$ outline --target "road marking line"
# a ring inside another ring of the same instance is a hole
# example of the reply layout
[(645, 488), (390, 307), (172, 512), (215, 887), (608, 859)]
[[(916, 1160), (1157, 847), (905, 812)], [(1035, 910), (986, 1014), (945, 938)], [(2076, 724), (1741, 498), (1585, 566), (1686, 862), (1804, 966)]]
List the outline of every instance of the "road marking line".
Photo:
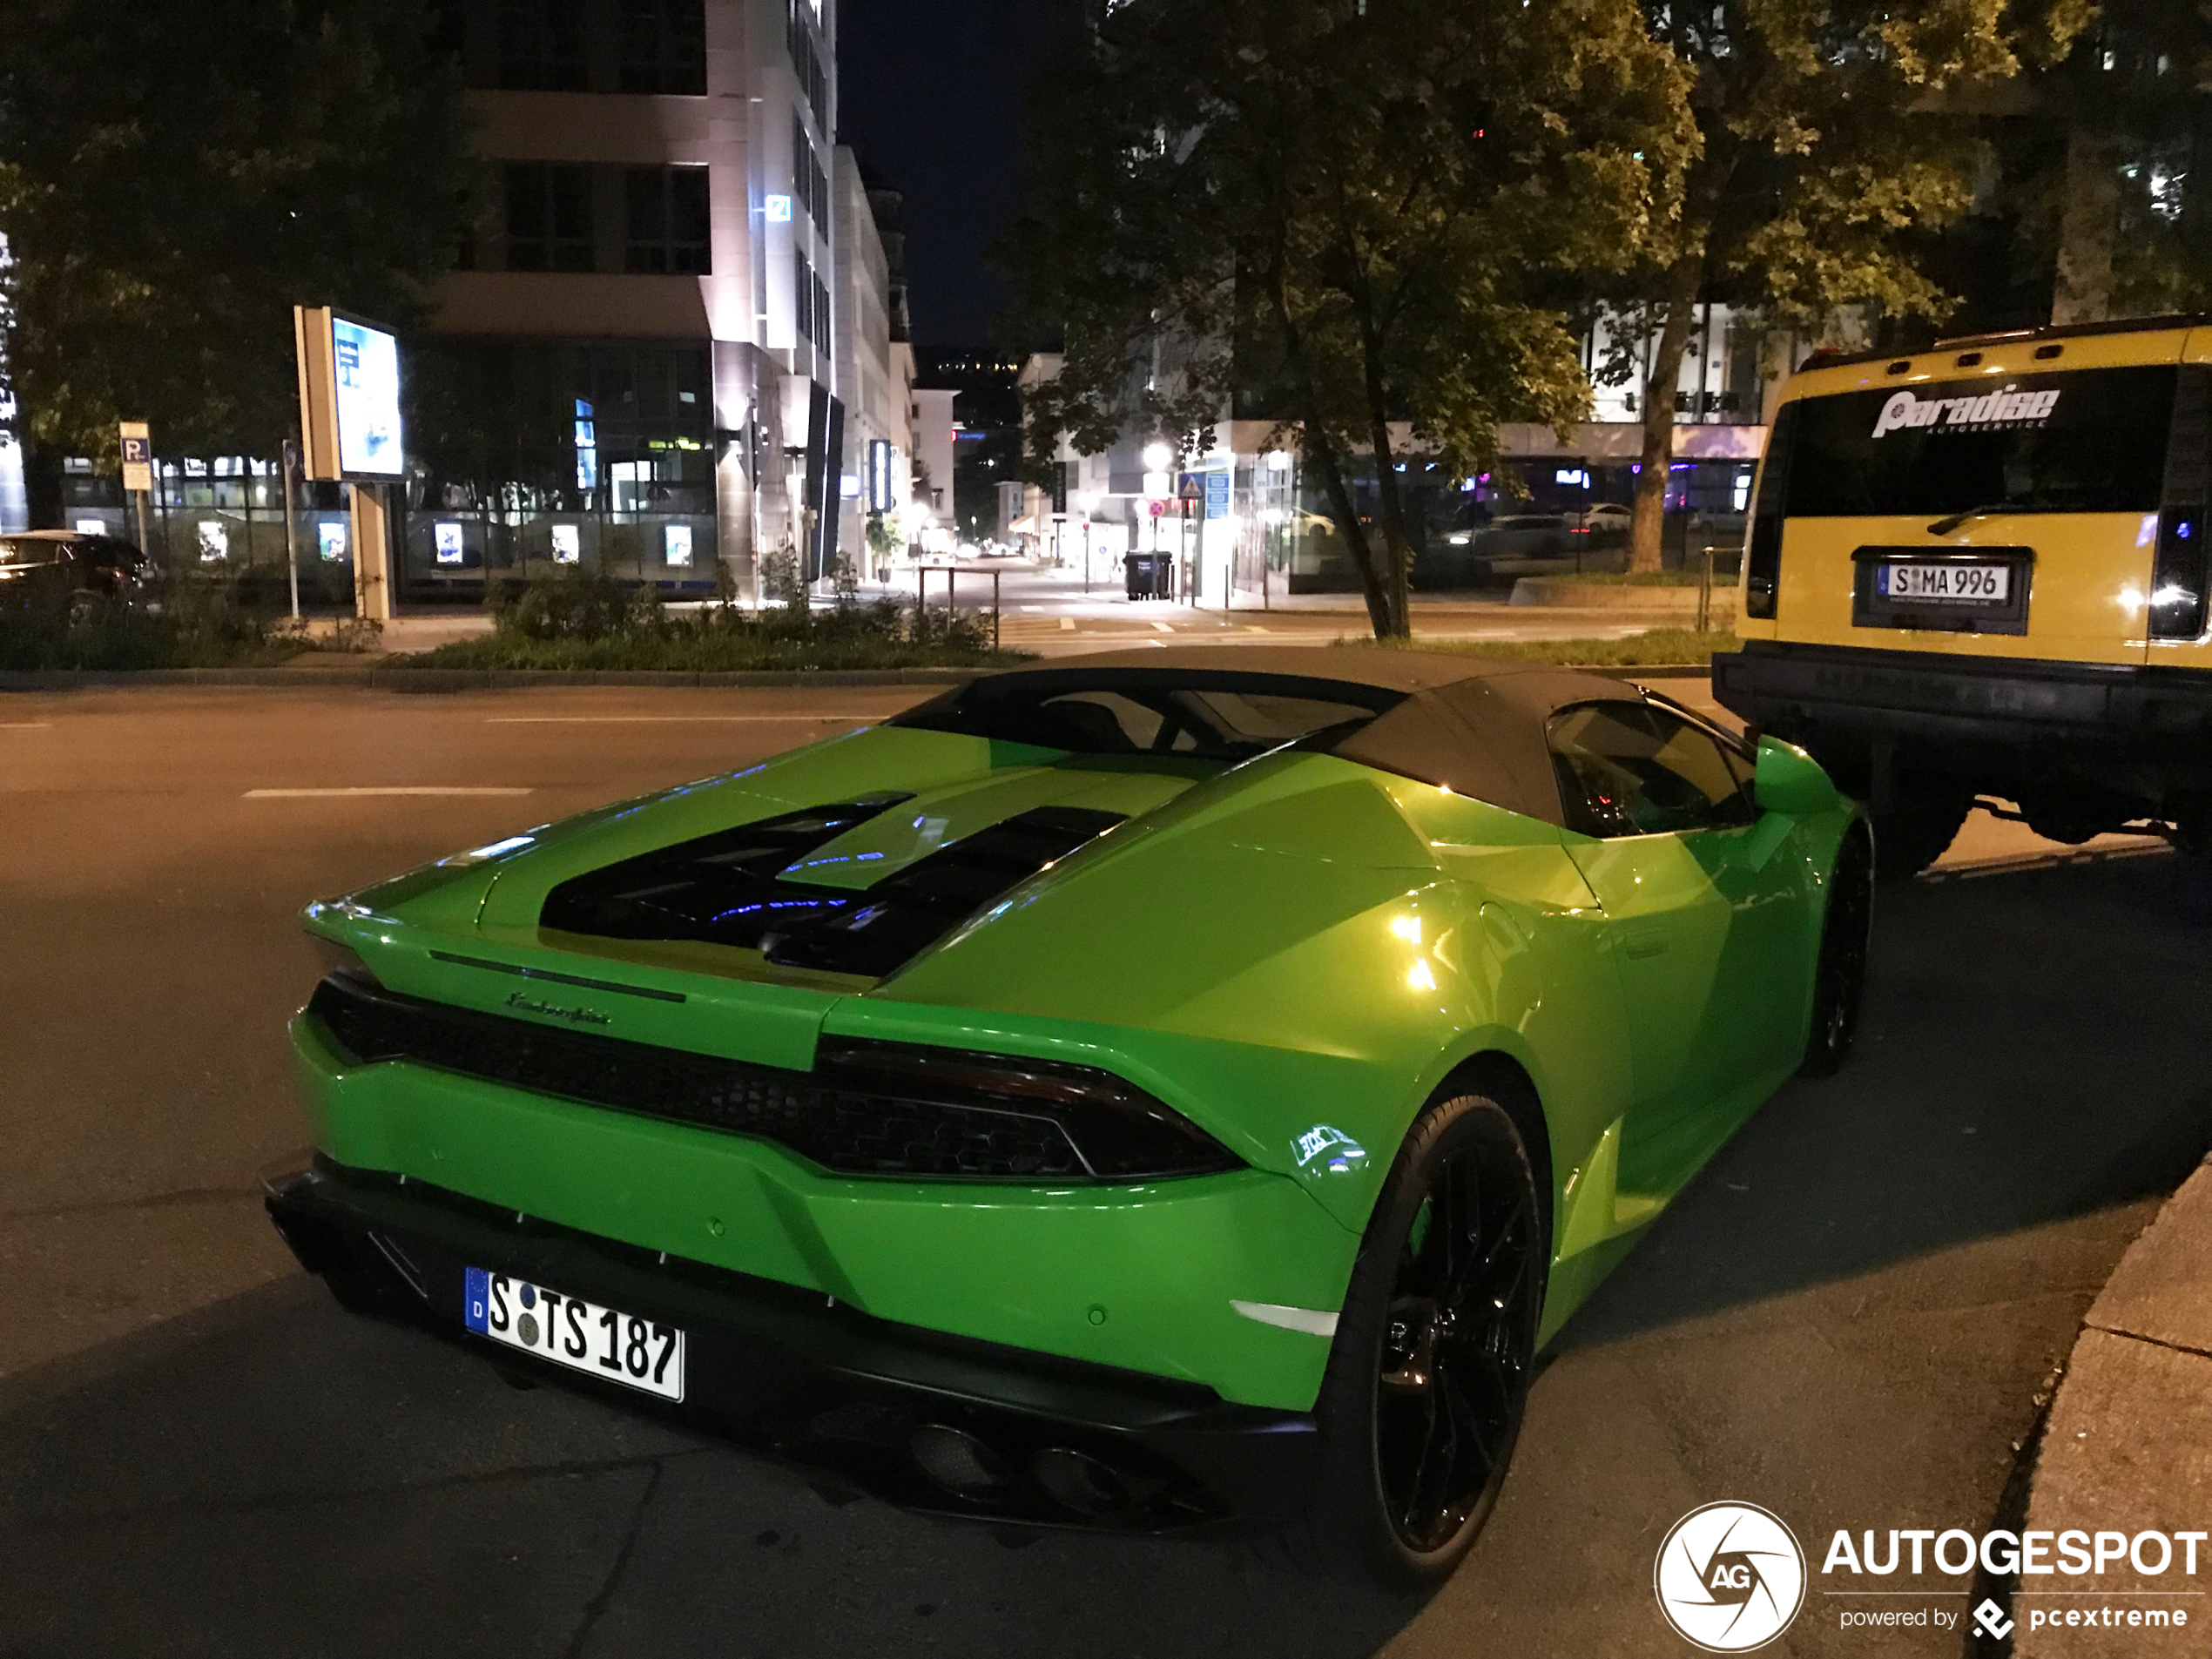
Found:
[(51, 723), (0, 723), (0, 730), (38, 730), (51, 729)]
[(255, 789), (245, 792), (244, 799), (354, 799), (387, 797), (431, 798), (508, 798), (527, 796), (534, 792), (529, 787), (374, 786), (364, 787)]
[(1060, 619), (1060, 626), (1062, 631), (1074, 631), (1076, 627), (1076, 620), (1071, 617), (1063, 616)]
[(484, 723), (535, 725), (707, 723), (718, 724), (833, 723), (851, 720), (872, 721), (887, 718), (879, 713), (833, 713), (818, 715), (691, 716), (540, 717), (486, 717)]
[(1171, 634), (1176, 631), (1169, 624), (1155, 621), (1149, 624), (1157, 631), (1165, 634)]
[(1268, 627), (1254, 624), (1244, 624), (1245, 631), (1257, 634), (1266, 634), (1271, 631)]

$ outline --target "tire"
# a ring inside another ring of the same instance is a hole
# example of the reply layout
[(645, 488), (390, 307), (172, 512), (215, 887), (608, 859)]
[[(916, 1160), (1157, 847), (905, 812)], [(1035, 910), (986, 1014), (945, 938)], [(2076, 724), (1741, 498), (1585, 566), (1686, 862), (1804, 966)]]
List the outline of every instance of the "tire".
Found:
[(1914, 792), (1875, 819), (1875, 874), (1882, 880), (1909, 880), (1933, 864), (1949, 848), (1975, 804), (1972, 795), (1960, 792)]
[(1864, 832), (1855, 828), (1846, 836), (1831, 872), (1816, 971), (1811, 1018), (1806, 1049), (1797, 1076), (1815, 1079), (1836, 1076), (1848, 1062), (1855, 1041), (1864, 992), (1873, 911), (1873, 869)]
[(1372, 1580), (1395, 1590), (1425, 1590), (1442, 1582), (1466, 1555), (1496, 1503), (1521, 1425), (1548, 1260), (1548, 1208), (1514, 1118), (1494, 1100), (1470, 1093), (1433, 1103), (1416, 1123), (1393, 1165), (1361, 1244), (1317, 1407), (1322, 1438), (1319, 1474), (1293, 1551), (1338, 1578)]

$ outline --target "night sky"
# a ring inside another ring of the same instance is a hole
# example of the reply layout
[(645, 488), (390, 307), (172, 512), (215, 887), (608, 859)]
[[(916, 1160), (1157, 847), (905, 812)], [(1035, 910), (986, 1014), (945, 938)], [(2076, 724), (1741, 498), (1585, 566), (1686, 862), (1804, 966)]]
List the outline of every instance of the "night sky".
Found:
[(840, 28), (842, 141), (853, 145), (873, 172), (903, 192), (913, 321), (918, 347), (961, 352), (992, 344), (990, 325), (1008, 295), (1003, 283), (986, 268), (986, 253), (1018, 208), (1022, 179), (1022, 95), (1029, 74), (1049, 62), (1063, 6), (1049, 0), (843, 0)]

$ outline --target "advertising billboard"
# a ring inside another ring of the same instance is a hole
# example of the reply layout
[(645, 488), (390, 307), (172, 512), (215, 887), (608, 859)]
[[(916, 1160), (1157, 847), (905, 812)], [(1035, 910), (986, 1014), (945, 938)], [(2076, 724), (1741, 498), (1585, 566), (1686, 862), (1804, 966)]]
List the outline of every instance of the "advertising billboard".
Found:
[(400, 477), (402, 469), (402, 433), (400, 404), (401, 381), (396, 337), (390, 333), (334, 314), (332, 326), (338, 448), (341, 471), (349, 476), (381, 479)]
[(295, 337), (299, 361), (305, 476), (315, 480), (375, 482), (399, 480), (404, 471), (404, 438), (401, 411), (401, 374), (396, 335), (389, 329), (322, 307), (295, 308)]

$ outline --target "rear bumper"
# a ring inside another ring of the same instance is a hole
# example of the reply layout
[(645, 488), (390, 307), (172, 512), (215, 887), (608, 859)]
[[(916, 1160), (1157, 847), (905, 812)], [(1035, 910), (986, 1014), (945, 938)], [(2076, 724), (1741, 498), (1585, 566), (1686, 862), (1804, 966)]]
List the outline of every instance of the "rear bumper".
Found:
[[(273, 1185), (266, 1201), (272, 1219), (304, 1267), (327, 1278), (349, 1305), (415, 1323), (534, 1380), (562, 1384), (751, 1446), (907, 1508), (1011, 1523), (1159, 1533), (1244, 1518), (1279, 1521), (1301, 1505), (1317, 1460), (1318, 1433), (1311, 1414), (1230, 1404), (1204, 1387), (895, 1325), (799, 1288), (671, 1258), (536, 1221), (418, 1183), (318, 1163)], [(687, 1398), (678, 1406), (535, 1359), (469, 1332), (462, 1320), (465, 1270), (474, 1265), (680, 1326), (687, 1338)], [(990, 1489), (958, 1492), (930, 1477), (914, 1453), (914, 1433), (927, 1425), (954, 1428), (984, 1447), (1002, 1476)], [(1038, 1477), (1047, 1451), (1091, 1460), (1072, 1501), (1068, 1481)]]
[(1846, 773), (1878, 744), (1890, 743), (1986, 790), (2025, 780), (2063, 779), (2130, 793), (2150, 803), (2212, 789), (2212, 675), (2196, 671), (2000, 658), (1965, 659), (1929, 653), (1758, 642), (1712, 660), (1716, 700), (1764, 730), (1804, 744), (1825, 762), (1836, 754)]

